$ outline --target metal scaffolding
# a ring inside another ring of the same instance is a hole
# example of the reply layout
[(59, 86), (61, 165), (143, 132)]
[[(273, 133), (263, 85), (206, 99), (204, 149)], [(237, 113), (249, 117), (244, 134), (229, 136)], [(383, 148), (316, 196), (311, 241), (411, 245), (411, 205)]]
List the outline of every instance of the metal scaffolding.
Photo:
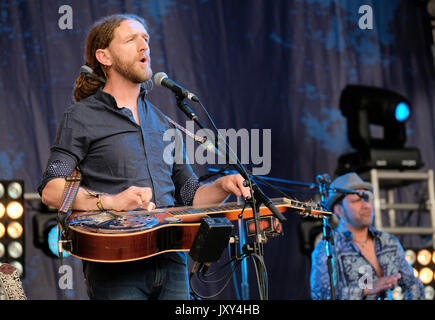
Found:
[[(410, 235), (414, 234), (421, 235), (431, 235), (433, 248), (435, 248), (435, 202), (434, 179), (433, 170), (423, 171), (418, 171), (408, 170), (404, 171), (371, 169), (368, 173), (374, 188), (374, 226), (378, 229), (392, 234), (403, 235)], [(405, 186), (420, 181), (427, 181), (428, 200), (423, 205), (420, 203), (397, 203), (394, 194), (395, 189), (399, 186)], [(422, 210), (430, 213), (430, 226), (396, 226), (396, 210)], [(382, 212), (388, 210), (389, 225), (384, 225), (382, 219)], [(386, 190), (386, 199), (381, 198), (381, 190)]]

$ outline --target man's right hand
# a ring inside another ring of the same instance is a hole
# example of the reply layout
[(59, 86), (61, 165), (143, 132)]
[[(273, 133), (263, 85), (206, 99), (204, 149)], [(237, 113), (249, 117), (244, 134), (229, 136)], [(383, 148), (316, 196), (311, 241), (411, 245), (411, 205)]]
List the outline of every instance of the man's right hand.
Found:
[(104, 208), (119, 211), (136, 209), (137, 208), (141, 208), (149, 210), (153, 210), (156, 206), (152, 201), (152, 189), (148, 187), (140, 187), (132, 186), (122, 192), (115, 195), (101, 195), (101, 202)]
[[(114, 195), (105, 194), (101, 196), (101, 202), (104, 209), (109, 210), (114, 210), (118, 211), (129, 210), (140, 208), (151, 210), (155, 208), (155, 204), (151, 202), (152, 198), (152, 189), (147, 187), (140, 187), (132, 186), (122, 192)], [(65, 184), (65, 178), (56, 178), (49, 181), (42, 192), (42, 202), (48, 206), (59, 208), (62, 203), (63, 192)], [(79, 191), (73, 204), (73, 209), (83, 211), (94, 210), (98, 210), (95, 198), (89, 196), (86, 190), (80, 187)]]
[(380, 278), (372, 284), (372, 288), (370, 289), (366, 287), (364, 290), (364, 295), (374, 295), (379, 293), (385, 290), (389, 289), (396, 284), (399, 279), (401, 278), (401, 274), (399, 272), (398, 274), (394, 274), (390, 276), (387, 276)]

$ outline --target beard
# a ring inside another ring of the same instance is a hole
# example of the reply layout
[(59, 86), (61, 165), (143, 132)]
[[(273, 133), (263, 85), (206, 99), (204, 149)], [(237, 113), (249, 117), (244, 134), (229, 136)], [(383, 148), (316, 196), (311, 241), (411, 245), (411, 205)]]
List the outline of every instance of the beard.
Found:
[(373, 211), (371, 210), (367, 210), (363, 209), (356, 214), (352, 214), (352, 215), (346, 212), (344, 215), (344, 222), (356, 229), (363, 228), (370, 226), (373, 222)]
[(113, 67), (115, 71), (125, 78), (136, 84), (142, 83), (151, 79), (152, 75), (152, 71), (150, 63), (150, 59), (151, 58), (147, 57), (147, 64), (145, 69), (136, 67), (136, 63), (138, 62), (138, 59), (130, 62), (124, 60), (115, 54), (113, 56), (114, 60)]

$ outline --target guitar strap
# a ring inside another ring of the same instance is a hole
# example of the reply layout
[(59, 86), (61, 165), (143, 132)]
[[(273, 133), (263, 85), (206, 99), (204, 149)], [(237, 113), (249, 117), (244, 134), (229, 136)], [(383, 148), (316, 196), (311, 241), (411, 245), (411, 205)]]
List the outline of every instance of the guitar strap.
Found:
[[(70, 176), (66, 177), (66, 182), (64, 188), (62, 199), (62, 203), (58, 211), (57, 219), (58, 225), (58, 251), (60, 267), (64, 266), (63, 265), (63, 244), (68, 242), (67, 238), (68, 234), (67, 226), (65, 222), (71, 212), (72, 204), (78, 192), (81, 180), (81, 173), (78, 167), (76, 167)], [(63, 289), (61, 289), (62, 300), (65, 300), (65, 295)]]
[(63, 235), (66, 235), (67, 227), (65, 222), (70, 212), (71, 207), (79, 189), (80, 184), (81, 180), (81, 173), (78, 167), (73, 170), (72, 174), (65, 179), (66, 181), (63, 192), (62, 203), (59, 209), (57, 218), (58, 222), (62, 228)]
[(186, 134), (186, 135), (191, 137), (192, 138), (196, 141), (202, 144), (206, 142), (207, 140), (207, 138), (205, 137), (201, 137), (196, 135), (185, 128), (167, 116), (166, 115), (167, 120), (180, 130)]

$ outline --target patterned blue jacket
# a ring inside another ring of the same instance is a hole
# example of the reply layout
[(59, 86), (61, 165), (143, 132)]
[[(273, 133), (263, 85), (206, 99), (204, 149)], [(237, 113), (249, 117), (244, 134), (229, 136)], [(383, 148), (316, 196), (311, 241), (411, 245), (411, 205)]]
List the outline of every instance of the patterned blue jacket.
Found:
[[(339, 226), (333, 231), (334, 244), (333, 249), (333, 258), (334, 278), (336, 299), (341, 300), (356, 300), (367, 299), (369, 300), (381, 298), (392, 299), (392, 291), (390, 290), (383, 295), (373, 296), (364, 296), (363, 293), (365, 287), (379, 279), (373, 267), (363, 255), (358, 247), (352, 240), (352, 234), (346, 227), (344, 223), (340, 222)], [(374, 242), (376, 255), (384, 276), (400, 273), (401, 277), (396, 285), (400, 287), (404, 299), (409, 300), (413, 300), (424, 299), (425, 295), (423, 286), (419, 279), (415, 277), (412, 268), (405, 258), (405, 253), (398, 239), (390, 234), (376, 230), (373, 226), (369, 226), (369, 230)], [(313, 300), (331, 300), (329, 276), (327, 266), (326, 241), (322, 240), (317, 245), (312, 254), (312, 263), (310, 280), (311, 296)]]

